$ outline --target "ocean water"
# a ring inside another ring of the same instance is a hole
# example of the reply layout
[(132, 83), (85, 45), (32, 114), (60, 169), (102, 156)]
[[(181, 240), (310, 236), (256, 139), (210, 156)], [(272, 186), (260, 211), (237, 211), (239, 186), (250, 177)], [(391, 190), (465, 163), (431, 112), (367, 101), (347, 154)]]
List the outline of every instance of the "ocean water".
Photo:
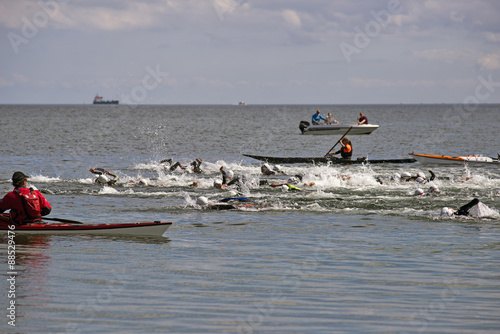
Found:
[[(323, 165), (276, 165), (279, 175), (261, 176), (261, 163), (242, 154), (278, 156), (323, 156), (339, 138), (335, 136), (301, 136), (298, 122), (310, 119), (316, 108), (344, 123), (353, 124), (361, 110), (379, 129), (367, 136), (351, 136), (355, 157), (407, 159), (409, 152), (454, 155), (480, 154), (496, 158), (500, 150), (500, 105), (249, 105), (245, 106), (187, 105), (174, 106), (2, 105), (0, 129), (4, 139), (0, 148), (0, 194), (11, 191), (10, 177), (17, 169), (31, 175), (30, 183), (42, 191), (54, 208), (50, 216), (92, 223), (150, 221), (157, 220), (174, 222), (163, 237), (45, 236), (17, 235), (15, 298), (9, 298), (7, 236), (2, 237), (0, 308), (4, 310), (0, 327), (2, 333), (438, 333), (496, 333), (500, 331), (500, 166), (427, 166), (419, 164), (329, 166)], [(238, 189), (220, 190), (212, 186), (220, 178), (220, 165), (247, 180), (241, 191), (253, 206), (229, 211), (206, 210), (195, 204), (200, 195), (216, 202)], [(457, 208), (477, 197), (485, 204), (479, 217), (444, 218), (439, 213), (443, 206)], [(170, 173), (159, 162), (167, 157), (187, 165), (197, 158), (203, 159), (201, 175), (180, 170)], [(301, 192), (285, 192), (259, 182), (282, 183), (295, 174), (303, 175), (303, 183), (315, 182), (313, 186), (302, 186)], [(425, 184), (391, 181), (391, 176), (405, 172), (429, 174), (431, 168), (437, 179)], [(96, 185), (90, 167), (103, 167), (120, 176), (114, 187)], [(9, 301), (16, 302), (15, 327), (8, 324)], [(441, 193), (429, 193), (429, 186), (437, 186)], [(426, 193), (422, 196), (413, 195), (417, 187)]]

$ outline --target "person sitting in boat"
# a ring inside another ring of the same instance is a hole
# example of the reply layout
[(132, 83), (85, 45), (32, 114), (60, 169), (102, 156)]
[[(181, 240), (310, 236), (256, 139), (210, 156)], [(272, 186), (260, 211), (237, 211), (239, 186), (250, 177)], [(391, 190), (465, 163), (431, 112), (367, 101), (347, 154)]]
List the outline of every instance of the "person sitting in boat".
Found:
[[(97, 174), (99, 176), (93, 181), (96, 183), (103, 185), (113, 186), (117, 181), (119, 177), (117, 175), (110, 172), (102, 168), (92, 168), (91, 167), (90, 172), (94, 174)], [(107, 176), (108, 175), (113, 177), (114, 178), (110, 180)]]
[(199, 174), (203, 173), (203, 172), (200, 167), (202, 163), (202, 159), (198, 158), (196, 160), (191, 163), (193, 173)]
[(322, 120), (325, 121), (325, 118), (322, 114), (321, 116), (320, 110), (317, 110), (315, 114), (313, 114), (312, 119), (312, 125), (319, 125)]
[(169, 159), (165, 159), (160, 161), (161, 164), (166, 163), (169, 165), (164, 168), (172, 172), (176, 170), (179, 167), (184, 170), (188, 167), (185, 165), (180, 164), (180, 162), (173, 163), (173, 161), (170, 157)]
[(340, 145), (341, 143), (341, 148), (337, 151), (328, 153), (328, 155), (333, 155), (338, 154), (340, 153), (343, 159), (346, 159), (351, 160), (352, 154), (352, 143), (348, 137), (345, 137), (341, 140)]
[(29, 177), (20, 171), (16, 171), (12, 177), (12, 183), (15, 189), (4, 196), (0, 201), (0, 213), (10, 209), (10, 218), (15, 224), (22, 225), (37, 222), (42, 220), (41, 216), (46, 216), (51, 212), (52, 208), (49, 202), (45, 198), (40, 191), (33, 187), (28, 188), (27, 181)]
[(339, 122), (333, 118), (332, 113), (328, 113), (328, 115), (327, 115), (325, 124), (330, 125), (335, 125), (339, 124)]
[(366, 116), (365, 116), (363, 112), (360, 112), (360, 116), (361, 117), (357, 118), (357, 124), (360, 125), (368, 125), (368, 120)]

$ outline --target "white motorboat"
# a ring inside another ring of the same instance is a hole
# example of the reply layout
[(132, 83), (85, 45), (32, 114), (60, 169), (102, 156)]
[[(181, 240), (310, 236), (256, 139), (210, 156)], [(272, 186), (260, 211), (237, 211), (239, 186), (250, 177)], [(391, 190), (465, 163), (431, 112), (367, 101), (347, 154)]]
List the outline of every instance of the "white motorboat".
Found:
[(366, 125), (348, 125), (344, 124), (330, 125), (323, 124), (317, 125), (310, 125), (310, 123), (306, 121), (301, 121), (299, 127), (302, 133), (302, 134), (313, 135), (344, 135), (350, 128), (349, 135), (369, 135), (374, 131), (379, 128), (379, 125), (374, 125), (370, 124)]

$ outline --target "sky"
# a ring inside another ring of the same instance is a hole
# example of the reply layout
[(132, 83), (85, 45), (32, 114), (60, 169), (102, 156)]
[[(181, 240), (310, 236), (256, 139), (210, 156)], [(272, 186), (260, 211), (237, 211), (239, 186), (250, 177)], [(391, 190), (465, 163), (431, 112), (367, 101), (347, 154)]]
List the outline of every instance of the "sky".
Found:
[(97, 93), (107, 99), (119, 99), (121, 104), (237, 104), (240, 100), (250, 104), (354, 104), (445, 103), (500, 103), (500, 0), (209, 0), (0, 0), (0, 104), (89, 104)]

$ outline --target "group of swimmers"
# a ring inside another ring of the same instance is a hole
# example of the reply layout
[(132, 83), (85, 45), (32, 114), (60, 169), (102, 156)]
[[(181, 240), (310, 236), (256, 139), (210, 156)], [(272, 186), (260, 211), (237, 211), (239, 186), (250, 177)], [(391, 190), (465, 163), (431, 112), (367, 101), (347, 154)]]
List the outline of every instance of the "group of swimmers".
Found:
[[(420, 171), (414, 175), (407, 172), (396, 173), (385, 179), (379, 176), (374, 177), (381, 185), (409, 182), (413, 182), (421, 186), (414, 190), (413, 195), (421, 196), (423, 195), (438, 194), (442, 191), (431, 181), (435, 180), (436, 176), (432, 170), (428, 170), (429, 177)], [(231, 186), (235, 186), (228, 201), (233, 200), (241, 201), (241, 197), (234, 196), (241, 196), (249, 190), (245, 185), (247, 180), (245, 175), (234, 175), (233, 171), (221, 166), (219, 170), (222, 179), (214, 181), (213, 185), (216, 189), (229, 190)], [(296, 192), (301, 191), (303, 187), (311, 187), (315, 185), (315, 182), (303, 182), (303, 175), (297, 174), (289, 177), (285, 182), (269, 182), (268, 178), (259, 179), (258, 185), (279, 188), (283, 191), (289, 191)], [(94, 181), (101, 185), (106, 185), (110, 186), (115, 185), (119, 177), (115, 174), (103, 168), (91, 168), (90, 172), (99, 176)], [(442, 214), (450, 216), (455, 215), (466, 215), (470, 208), (479, 201), (477, 199), (458, 209), (443, 208)], [(261, 176), (285, 176), (286, 174), (276, 166), (271, 167), (269, 164), (265, 163), (260, 166)], [(188, 166), (175, 162), (171, 159), (160, 160), (160, 163), (164, 169), (172, 172), (179, 168), (183, 170), (188, 170)], [(238, 208), (242, 205), (230, 205), (228, 202), (221, 206), (220, 203), (210, 203), (210, 205), (202, 205), (206, 208), (219, 209)], [(191, 173), (202, 174), (203, 172), (200, 167), (202, 163), (202, 159), (198, 158), (191, 163)], [(342, 180), (345, 181), (351, 179), (351, 175), (342, 175)], [(425, 184), (430, 184), (426, 193), (421, 187)], [(199, 186), (199, 181), (193, 181), (191, 186), (195, 187)], [(147, 182), (139, 180), (137, 183), (148, 186)], [(200, 199), (198, 204), (206, 202), (202, 199)]]

